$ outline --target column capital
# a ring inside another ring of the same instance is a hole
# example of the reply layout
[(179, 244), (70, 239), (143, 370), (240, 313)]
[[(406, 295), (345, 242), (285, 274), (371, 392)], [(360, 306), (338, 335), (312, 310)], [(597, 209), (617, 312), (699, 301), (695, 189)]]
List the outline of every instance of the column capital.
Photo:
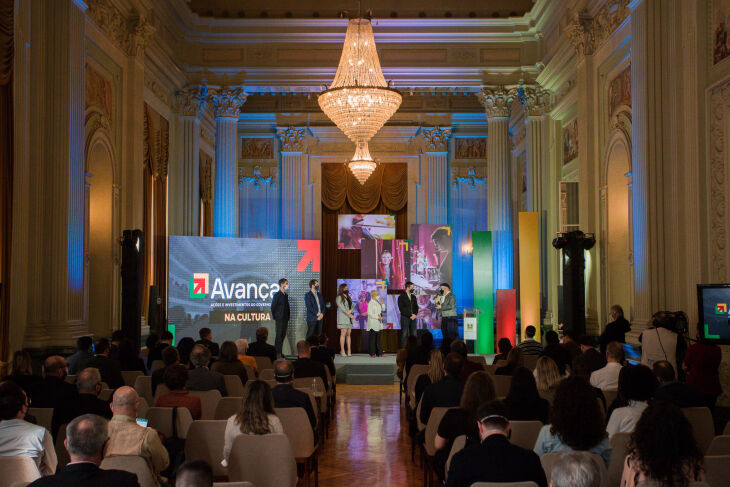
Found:
[(550, 110), (551, 104), (551, 91), (542, 88), (538, 85), (534, 86), (523, 86), (519, 87), (517, 94), (521, 104), (528, 116), (541, 116)]
[(176, 93), (175, 101), (177, 110), (181, 115), (186, 116), (200, 117), (206, 102), (207, 89), (205, 85), (191, 85)]
[(449, 127), (443, 127), (438, 126), (434, 127), (424, 127), (422, 130), (426, 146), (426, 152), (448, 152), (448, 141), (452, 133), (452, 129)]
[(287, 127), (277, 129), (277, 134), (281, 140), (281, 151), (286, 152), (303, 152), (304, 148), (304, 141), (306, 134), (306, 127), (297, 127), (289, 126)]
[(485, 87), (479, 92), (478, 97), (481, 104), (485, 107), (487, 118), (508, 118), (510, 115), (510, 109), (515, 97), (516, 91), (513, 89), (507, 89), (503, 86), (497, 87)]
[(595, 45), (595, 40), (593, 30), (593, 19), (586, 10), (574, 14), (572, 23), (568, 29), (567, 36), (579, 57), (593, 54)]
[(228, 87), (221, 87), (217, 88), (211, 88), (206, 98), (213, 104), (215, 117), (218, 118), (233, 118), (237, 119), (240, 113), (242, 106), (247, 99), (247, 95), (241, 87), (234, 88)]

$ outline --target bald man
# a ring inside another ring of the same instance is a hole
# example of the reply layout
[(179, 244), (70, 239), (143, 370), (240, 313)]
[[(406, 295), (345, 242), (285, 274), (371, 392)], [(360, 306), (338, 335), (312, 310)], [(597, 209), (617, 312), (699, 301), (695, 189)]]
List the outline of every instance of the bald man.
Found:
[(72, 384), (65, 382), (67, 371), (65, 358), (55, 355), (47, 358), (44, 362), (44, 378), (28, 386), (27, 392), (31, 399), (33, 407), (48, 408), (69, 407), (76, 403), (78, 399), (78, 395), (76, 387)]
[(139, 426), (136, 421), (139, 398), (135, 390), (127, 386), (123, 386), (115, 391), (111, 405), (113, 416), (109, 423), (109, 439), (105, 452), (105, 457), (116, 456), (141, 456), (149, 460), (159, 485), (158, 478), (161, 472), (169, 466), (169, 455), (162, 443), (156, 430), (152, 428)]

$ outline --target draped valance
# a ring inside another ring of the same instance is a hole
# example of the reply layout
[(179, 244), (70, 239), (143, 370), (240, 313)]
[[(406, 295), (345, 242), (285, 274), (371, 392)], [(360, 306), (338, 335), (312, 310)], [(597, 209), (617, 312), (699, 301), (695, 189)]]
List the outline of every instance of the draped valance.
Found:
[(406, 163), (391, 163), (379, 164), (365, 184), (360, 184), (355, 178), (350, 170), (342, 163), (326, 163), (321, 165), (322, 204), (328, 209), (335, 211), (342, 207), (346, 201), (353, 210), (358, 213), (369, 213), (377, 207), (381, 199), (386, 207), (393, 211), (397, 211), (405, 207), (408, 197), (408, 168)]

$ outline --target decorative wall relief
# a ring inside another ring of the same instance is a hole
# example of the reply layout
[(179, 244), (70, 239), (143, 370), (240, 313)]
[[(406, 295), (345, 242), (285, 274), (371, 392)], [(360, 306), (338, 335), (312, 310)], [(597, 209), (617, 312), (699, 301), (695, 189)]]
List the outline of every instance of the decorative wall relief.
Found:
[(613, 115), (619, 106), (631, 106), (631, 67), (630, 64), (610, 82), (608, 88), (608, 96), (609, 116)]
[(165, 178), (167, 175), (169, 147), (169, 122), (157, 112), (152, 107), (145, 103), (144, 106), (144, 160), (155, 177), (160, 177)]
[(113, 120), (112, 111), (113, 103), (113, 99), (111, 82), (96, 71), (88, 64), (85, 65), (85, 104), (86, 108), (95, 107), (101, 110), (108, 120)]
[(486, 183), (487, 175), (487, 167), (477, 167), (473, 166), (465, 167), (460, 167), (452, 166), (453, 186), (466, 185), (473, 187)]
[(576, 118), (563, 127), (563, 165), (567, 164), (577, 158), (579, 154), (578, 137), (578, 120)]
[(712, 0), (711, 5), (710, 18), (709, 22), (713, 31), (712, 40), (713, 38), (712, 53), (713, 64), (717, 64), (726, 58), (730, 53), (730, 46), (728, 43), (728, 30), (730, 27), (730, 0)]
[(276, 185), (276, 175), (277, 167), (263, 167), (259, 165), (255, 165), (253, 166), (239, 166), (239, 182), (249, 184), (254, 186), (258, 186), (266, 184), (272, 185)]
[(477, 138), (455, 138), (455, 159), (486, 159), (487, 139), (479, 137)]
[(240, 159), (274, 159), (273, 138), (242, 138), (241, 141)]
[(208, 202), (212, 201), (213, 192), (212, 187), (212, 157), (208, 154), (200, 150), (200, 165), (199, 169), (200, 173), (199, 179), (200, 183), (200, 197), (204, 202)]
[(729, 277), (728, 266), (727, 231), (728, 227), (727, 208), (727, 173), (726, 160), (727, 154), (725, 142), (728, 138), (727, 129), (727, 118), (730, 114), (730, 80), (710, 91), (709, 115), (710, 121), (710, 146), (708, 150), (710, 158), (710, 165), (708, 173), (709, 199), (708, 203), (710, 234), (708, 241), (710, 262), (709, 268), (710, 280), (716, 282), (726, 282)]

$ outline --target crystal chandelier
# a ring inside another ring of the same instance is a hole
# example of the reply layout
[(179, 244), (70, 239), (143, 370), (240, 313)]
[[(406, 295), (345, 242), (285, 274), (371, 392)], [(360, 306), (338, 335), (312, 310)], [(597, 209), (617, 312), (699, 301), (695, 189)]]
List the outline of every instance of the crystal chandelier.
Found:
[(318, 102), (324, 112), (357, 146), (356, 152), (348, 166), (361, 184), (365, 182), (376, 167), (367, 147), (367, 143), (396, 111), (401, 104), (402, 96), (395, 90), (389, 88), (382, 73), (376, 49), (370, 19), (358, 18), (349, 21), (340, 62), (333, 82), (330, 87), (319, 95)]

